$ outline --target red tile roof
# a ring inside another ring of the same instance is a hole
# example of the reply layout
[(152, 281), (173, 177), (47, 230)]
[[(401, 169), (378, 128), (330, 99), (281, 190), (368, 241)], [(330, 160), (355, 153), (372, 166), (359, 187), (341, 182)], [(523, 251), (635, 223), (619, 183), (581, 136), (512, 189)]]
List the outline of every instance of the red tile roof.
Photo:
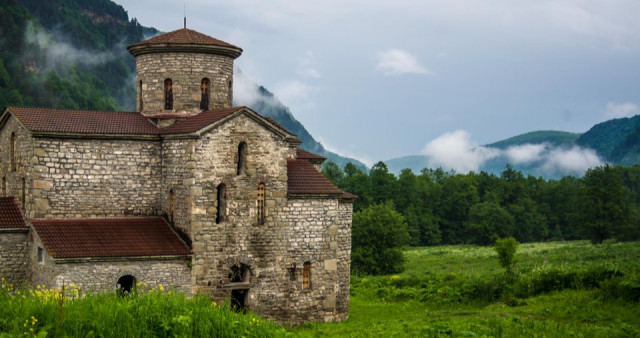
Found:
[(210, 45), (237, 48), (239, 49), (239, 47), (198, 32), (187, 28), (184, 28), (162, 34), (140, 42), (136, 43), (130, 46), (136, 46), (150, 44), (187, 44)]
[(232, 108), (227, 108), (205, 111), (181, 121), (177, 122), (170, 127), (160, 130), (160, 134), (185, 134), (195, 132), (234, 113), (244, 108), (245, 107), (230, 107)]
[(296, 157), (297, 159), (316, 160), (321, 162), (327, 159), (327, 158), (298, 148), (296, 152)]
[(28, 228), (24, 220), (18, 204), (14, 197), (0, 197), (0, 229)]
[(39, 219), (30, 221), (48, 253), (55, 258), (120, 257), (169, 256), (183, 256), (190, 255), (191, 251), (162, 218), (156, 217), (146, 218), (92, 219), (55, 220), (47, 220)]
[(148, 118), (136, 112), (115, 112), (99, 111), (77, 110), (67, 110), (43, 108), (9, 107), (9, 109), (27, 129), (36, 132), (47, 132), (81, 134), (122, 135), (154, 135), (158, 134), (158, 128), (151, 123)]
[(341, 196), (344, 192), (338, 188), (320, 172), (307, 160), (295, 159), (287, 160), (288, 190), (288, 194), (299, 195), (334, 195)]

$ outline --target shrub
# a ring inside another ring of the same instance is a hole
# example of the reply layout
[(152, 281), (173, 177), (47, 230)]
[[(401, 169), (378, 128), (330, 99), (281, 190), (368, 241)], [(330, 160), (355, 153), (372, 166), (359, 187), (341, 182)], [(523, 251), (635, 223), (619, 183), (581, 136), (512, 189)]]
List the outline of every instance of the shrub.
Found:
[(510, 273), (513, 266), (515, 262), (514, 258), (518, 247), (518, 242), (512, 237), (505, 238), (496, 240), (494, 247), (498, 255), (501, 267), (505, 268), (507, 273)]

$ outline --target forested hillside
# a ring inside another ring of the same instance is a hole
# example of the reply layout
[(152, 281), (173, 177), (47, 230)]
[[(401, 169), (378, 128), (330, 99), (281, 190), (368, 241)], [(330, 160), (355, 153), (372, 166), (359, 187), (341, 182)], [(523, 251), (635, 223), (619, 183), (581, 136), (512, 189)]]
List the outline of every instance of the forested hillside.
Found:
[(333, 163), (326, 164), (323, 173), (341, 188), (359, 196), (354, 205), (354, 211), (358, 212), (381, 203), (392, 203), (392, 207), (404, 216), (413, 245), (429, 245), (470, 243), (486, 245), (491, 244), (498, 238), (512, 236), (521, 242), (586, 239), (599, 243), (609, 238), (626, 241), (640, 239), (640, 164), (630, 167), (606, 165), (589, 169), (583, 178), (567, 177), (557, 180), (546, 180), (540, 177), (526, 176), (508, 165), (498, 176), (486, 172), (462, 174), (425, 168), (418, 175), (405, 168), (398, 177), (391, 173), (383, 162), (378, 162), (368, 174), (348, 164), (343, 170)]
[[(156, 29), (142, 26), (134, 19), (129, 20), (126, 10), (121, 6), (107, 0), (21, 0), (7, 0), (0, 5), (0, 110), (9, 105), (98, 110), (133, 110), (135, 103), (135, 59), (126, 51), (126, 46), (159, 33)], [(340, 156), (327, 150), (311, 136), (302, 124), (296, 120), (287, 107), (279, 101), (264, 87), (256, 86), (258, 100), (235, 103), (249, 106), (265, 116), (272, 118), (303, 140), (303, 148), (324, 156), (343, 165), (351, 161), (361, 169), (367, 170), (361, 162)]]

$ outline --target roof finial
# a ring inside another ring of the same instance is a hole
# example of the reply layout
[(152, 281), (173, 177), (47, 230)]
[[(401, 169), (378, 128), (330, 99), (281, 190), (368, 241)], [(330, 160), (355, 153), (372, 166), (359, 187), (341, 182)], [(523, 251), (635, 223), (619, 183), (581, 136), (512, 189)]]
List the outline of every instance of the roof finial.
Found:
[(184, 27), (186, 30), (186, 2), (184, 2), (183, 5), (184, 21)]

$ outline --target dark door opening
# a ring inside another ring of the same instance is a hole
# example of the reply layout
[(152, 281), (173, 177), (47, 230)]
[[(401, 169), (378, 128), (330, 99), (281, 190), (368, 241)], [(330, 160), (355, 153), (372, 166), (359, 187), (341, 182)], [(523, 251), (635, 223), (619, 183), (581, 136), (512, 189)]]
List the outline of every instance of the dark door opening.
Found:
[(249, 289), (234, 289), (231, 293), (231, 307), (236, 311), (241, 312), (245, 310), (246, 308), (246, 300)]
[(118, 292), (124, 294), (130, 294), (135, 285), (135, 279), (136, 278), (131, 275), (126, 275), (119, 278), (116, 287), (117, 285)]

